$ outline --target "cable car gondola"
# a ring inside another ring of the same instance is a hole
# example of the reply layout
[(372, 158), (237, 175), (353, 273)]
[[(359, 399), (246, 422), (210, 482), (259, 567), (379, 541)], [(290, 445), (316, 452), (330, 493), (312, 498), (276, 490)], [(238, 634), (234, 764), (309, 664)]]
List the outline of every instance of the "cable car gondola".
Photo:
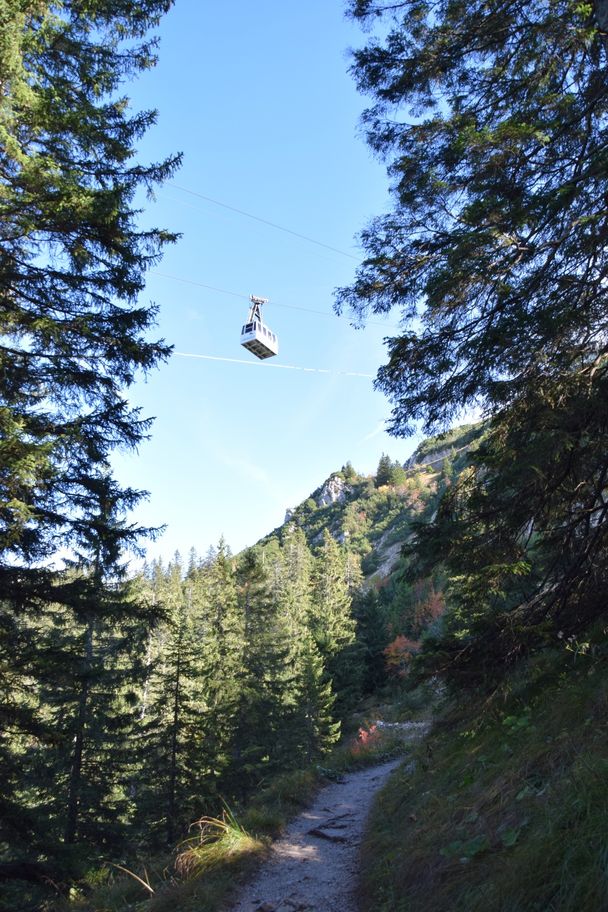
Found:
[(278, 337), (262, 322), (261, 311), (262, 304), (268, 303), (268, 299), (250, 295), (251, 304), (247, 321), (242, 327), (240, 339), (241, 345), (250, 351), (260, 359), (264, 359), (278, 354)]

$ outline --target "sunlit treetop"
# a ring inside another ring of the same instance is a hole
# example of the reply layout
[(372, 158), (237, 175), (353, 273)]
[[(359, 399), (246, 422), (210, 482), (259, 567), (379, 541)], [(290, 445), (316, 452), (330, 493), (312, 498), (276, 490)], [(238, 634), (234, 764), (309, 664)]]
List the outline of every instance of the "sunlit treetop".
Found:
[(44, 547), (54, 548), (49, 536), (55, 529), (65, 545), (65, 521), (79, 511), (80, 480), (96, 466), (104, 474), (109, 453), (117, 446), (135, 447), (147, 433), (148, 423), (130, 408), (123, 392), (139, 369), (146, 371), (168, 355), (169, 347), (147, 335), (155, 320), (155, 307), (137, 303), (148, 270), (174, 235), (162, 229), (140, 228), (138, 190), (150, 191), (174, 171), (179, 155), (148, 165), (137, 160), (137, 142), (156, 119), (155, 111), (132, 111), (123, 88), (130, 78), (154, 64), (156, 39), (148, 34), (171, 5), (170, 0), (62, 0), (0, 0), (0, 425), (0, 454), (5, 470), (0, 479), (0, 551), (8, 549), (27, 558)]

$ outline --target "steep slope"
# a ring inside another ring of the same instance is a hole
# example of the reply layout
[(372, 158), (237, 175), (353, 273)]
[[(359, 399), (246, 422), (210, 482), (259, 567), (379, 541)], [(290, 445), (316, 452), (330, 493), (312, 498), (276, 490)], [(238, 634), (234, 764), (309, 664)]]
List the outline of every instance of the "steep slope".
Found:
[(259, 542), (262, 546), (274, 539), (281, 540), (290, 523), (302, 529), (312, 550), (320, 546), (325, 529), (339, 542), (348, 544), (349, 549), (361, 558), (363, 575), (369, 581), (385, 580), (398, 565), (401, 549), (410, 536), (412, 523), (427, 520), (433, 515), (439, 496), (464, 466), (468, 450), (475, 445), (484, 430), (480, 424), (468, 424), (423, 441), (397, 475), (395, 483), (379, 484), (377, 476), (361, 476), (349, 464), (333, 473), (298, 506), (287, 510), (284, 523)]
[[(432, 517), (440, 494), (455, 478), (480, 430), (466, 427), (448, 437), (427, 441), (405, 468), (382, 455), (375, 477), (360, 476), (348, 465), (331, 476), (289, 514), (285, 524), (251, 548), (234, 557), (224, 543), (201, 560), (193, 553), (186, 567), (177, 556), (167, 566), (158, 561), (133, 582), (139, 598), (163, 611), (155, 626), (142, 628), (142, 644), (147, 644), (145, 676), (136, 690), (124, 695), (138, 722), (123, 735), (135, 787), (123, 796), (130, 813), (118, 822), (119, 848), (106, 851), (109, 866), (102, 872), (94, 870), (97, 845), (81, 840), (82, 864), (53, 862), (84, 910), (98, 907), (87, 897), (95, 879), (117, 902), (97, 906), (119, 911), (124, 896), (148, 891), (149, 906), (134, 898), (134, 903), (157, 912), (179, 892), (198, 891), (203, 869), (217, 861), (221, 882), (229, 881), (233, 838), (245, 860), (264, 852), (265, 838), (276, 830), (276, 811), (249, 807), (263, 786), (279, 789), (279, 820), (288, 810), (282, 780), (290, 796), (304, 776), (306, 797), (322, 776), (341, 731), (356, 750), (381, 748), (353, 712), (367, 713), (380, 686), (401, 681), (423, 630), (440, 617), (443, 604), (440, 577), (411, 581), (406, 576), (409, 558), (401, 554), (415, 523)], [(54, 889), (50, 883), (32, 886), (32, 909), (39, 895)], [(252, 834), (241, 832), (226, 810), (226, 802)], [(201, 824), (200, 842), (188, 829), (193, 819)], [(178, 849), (169, 863), (165, 851), (178, 841)], [(83, 864), (90, 864), (91, 878), (81, 879)], [(9, 886), (10, 902), (23, 887)]]
[(603, 631), (597, 630), (589, 643), (571, 643), (533, 658), (508, 676), (492, 695), (459, 691), (438, 715), (433, 733), (419, 751), (414, 769), (396, 775), (378, 800), (364, 850), (364, 911), (383, 912), (602, 912), (608, 908), (606, 861), (608, 806), (605, 783), (607, 761), (606, 710), (608, 698), (608, 666)]

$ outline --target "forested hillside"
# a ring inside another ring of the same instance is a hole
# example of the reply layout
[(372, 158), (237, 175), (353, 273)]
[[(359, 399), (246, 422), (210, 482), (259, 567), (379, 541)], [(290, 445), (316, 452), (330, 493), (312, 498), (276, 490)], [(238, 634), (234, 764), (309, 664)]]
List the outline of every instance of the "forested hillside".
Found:
[[(344, 516), (336, 506), (306, 502), (280, 533), (235, 557), (223, 542), (204, 559), (175, 557), (134, 574), (127, 559), (159, 530), (140, 527), (128, 517), (145, 493), (120, 483), (113, 470), (115, 450), (136, 451), (148, 435), (151, 421), (130, 404), (129, 389), (136, 379), (169, 357), (170, 345), (152, 337), (157, 308), (139, 303), (148, 270), (177, 236), (162, 228), (141, 228), (138, 200), (170, 178), (180, 161), (176, 154), (146, 166), (136, 158), (137, 142), (156, 119), (155, 111), (134, 112), (122, 94), (125, 82), (156, 63), (156, 29), (171, 0), (34, 3), (9, 0), (2, 5), (1, 75), (0, 344), (0, 722), (0, 890), (4, 909), (32, 909), (85, 898), (97, 880), (111, 879), (112, 865), (146, 865), (152, 856), (176, 878), (175, 858), (167, 859), (195, 819), (224, 813), (226, 800), (239, 806), (279, 773), (318, 762), (339, 739), (341, 723), (362, 695), (385, 677), (384, 651), (395, 637), (413, 631), (415, 608), (427, 596), (407, 597), (407, 609), (389, 618), (389, 598), (375, 591), (396, 562), (412, 518), (422, 514), (438, 491), (437, 473), (407, 475), (387, 457), (371, 480), (347, 471)], [(373, 571), (377, 580), (361, 595), (362, 575)]]
[[(365, 695), (404, 675), (424, 629), (441, 615), (444, 605), (440, 579), (404, 580), (408, 561), (400, 555), (415, 522), (429, 516), (465, 458), (472, 433), (467, 427), (447, 441), (426, 442), (409, 470), (382, 455), (376, 476), (360, 477), (350, 465), (335, 474), (292, 512), (286, 524), (252, 548), (234, 556), (223, 541), (202, 559), (193, 551), (186, 563), (177, 555), (166, 564), (160, 560), (122, 581), (111, 579), (101, 585), (92, 574), (71, 567), (54, 576), (57, 600), (39, 601), (35, 617), (24, 618), (12, 628), (21, 655), (4, 698), (16, 722), (2, 758), (3, 781), (10, 783), (3, 814), (3, 864), (6, 904), (28, 895), (33, 905), (56, 884), (76, 882), (101, 853), (106, 862), (137, 859), (173, 848), (198, 818), (221, 814), (225, 804), (240, 807), (281, 772), (306, 768), (323, 758), (339, 738), (341, 725)], [(61, 602), (64, 587), (81, 587), (85, 594), (95, 585), (95, 615)], [(28, 728), (19, 733), (19, 719), (28, 718)], [(325, 503), (328, 487), (336, 500)]]

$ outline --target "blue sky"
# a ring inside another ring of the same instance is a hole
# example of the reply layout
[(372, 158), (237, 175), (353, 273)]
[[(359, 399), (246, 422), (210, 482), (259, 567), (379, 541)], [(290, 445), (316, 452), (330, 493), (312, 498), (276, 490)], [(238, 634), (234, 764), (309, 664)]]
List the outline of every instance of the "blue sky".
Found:
[[(358, 119), (365, 105), (348, 73), (348, 49), (364, 40), (356, 26), (345, 19), (342, 0), (310, 0), (306, 3), (238, 0), (225, 4), (178, 0), (160, 27), (159, 65), (126, 89), (135, 108), (157, 107), (158, 123), (140, 143), (140, 160), (158, 159), (177, 150), (185, 154), (182, 169), (147, 205), (141, 221), (181, 232), (182, 238), (151, 273), (141, 302), (159, 305), (159, 332), (180, 354), (129, 391), (131, 401), (156, 418), (150, 439), (136, 455), (117, 454), (115, 464), (120, 480), (151, 492), (134, 518), (147, 525), (167, 524), (165, 535), (148, 550), (169, 558), (175, 549), (205, 551), (223, 535), (236, 552), (282, 523), (285, 513), (349, 459), (360, 472), (374, 472), (382, 451), (404, 460), (416, 443), (392, 439), (383, 431), (390, 405), (370, 380), (386, 357), (382, 341), (394, 329), (396, 316), (356, 330), (332, 313), (333, 289), (352, 280), (360, 253), (355, 237), (371, 218), (388, 207), (387, 179), (382, 164), (374, 160), (359, 132)], [(249, 293), (269, 297), (264, 318), (280, 338), (280, 356), (263, 364), (239, 346)], [(238, 209), (334, 248), (337, 253), (233, 211)]]

